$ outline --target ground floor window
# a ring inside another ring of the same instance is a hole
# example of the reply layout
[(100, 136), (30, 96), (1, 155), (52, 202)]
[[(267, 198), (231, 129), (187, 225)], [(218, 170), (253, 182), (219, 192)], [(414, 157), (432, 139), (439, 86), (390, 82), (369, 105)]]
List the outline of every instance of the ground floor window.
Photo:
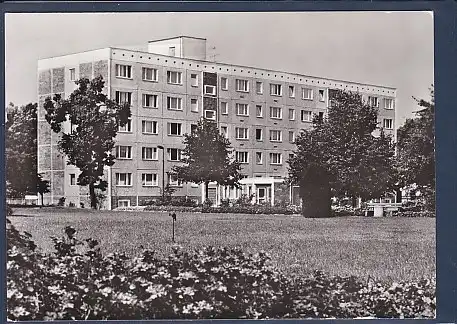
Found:
[(130, 207), (130, 200), (118, 200), (118, 207)]

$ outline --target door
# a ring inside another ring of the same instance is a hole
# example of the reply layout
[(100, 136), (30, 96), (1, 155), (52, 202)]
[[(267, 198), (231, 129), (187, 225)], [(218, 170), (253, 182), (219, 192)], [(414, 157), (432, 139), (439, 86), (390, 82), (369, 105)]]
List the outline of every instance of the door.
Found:
[(258, 188), (257, 193), (258, 201), (257, 199), (258, 203), (264, 203), (266, 200), (266, 188)]

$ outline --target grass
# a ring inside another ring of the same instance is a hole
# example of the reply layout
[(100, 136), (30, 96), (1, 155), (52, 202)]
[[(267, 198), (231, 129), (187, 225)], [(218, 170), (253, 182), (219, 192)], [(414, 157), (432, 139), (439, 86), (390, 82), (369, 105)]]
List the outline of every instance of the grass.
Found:
[[(263, 250), (270, 254), (275, 265), (287, 274), (296, 275), (303, 275), (315, 270), (321, 270), (333, 275), (354, 275), (364, 278), (370, 277), (386, 282), (435, 277), (435, 219), (427, 218), (380, 218), (346, 217), (323, 219), (309, 219), (298, 216), (206, 214), (178, 213), (176, 225), (176, 243), (189, 250), (209, 245), (216, 246), (241, 247), (245, 252), (254, 253)], [(44, 209), (16, 209), (14, 215), (10, 219), (17, 229), (31, 233), (36, 243), (46, 252), (51, 252), (53, 248), (50, 236), (62, 236), (64, 227), (70, 225), (76, 228), (80, 239), (90, 238), (99, 239), (103, 253), (124, 252), (131, 256), (137, 255), (141, 247), (156, 250), (159, 255), (168, 255), (171, 251), (172, 222), (167, 213), (153, 212), (127, 212), (95, 211), (72, 209), (42, 208)]]

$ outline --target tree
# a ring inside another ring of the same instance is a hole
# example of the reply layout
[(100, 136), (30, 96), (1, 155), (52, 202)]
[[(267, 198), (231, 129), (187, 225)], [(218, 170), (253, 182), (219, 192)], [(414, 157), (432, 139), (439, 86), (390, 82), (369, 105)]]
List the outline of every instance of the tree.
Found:
[(415, 112), (415, 118), (407, 119), (404, 125), (398, 129), (397, 135), (398, 147), (398, 163), (400, 178), (400, 182), (402, 186), (414, 184), (418, 185), (427, 195), (429, 206), (434, 209), (435, 181), (435, 140), (434, 117), (435, 110), (434, 99), (434, 89), (432, 85), (430, 91), (431, 101), (414, 98), (421, 109)]
[(328, 217), (330, 213), (331, 197), (359, 197), (365, 200), (380, 196), (393, 188), (395, 180), (394, 163), (394, 145), (391, 136), (386, 135), (381, 128), (377, 137), (373, 133), (377, 128), (377, 109), (363, 102), (360, 94), (338, 90), (333, 90), (332, 96), (327, 118), (314, 117), (313, 122), (313, 128), (309, 130), (304, 130), (296, 139), (297, 148), (293, 156), (288, 160), (289, 182), (300, 185), (300, 194), (303, 201), (302, 215), (309, 217)]
[[(63, 133), (58, 143), (59, 150), (65, 154), (68, 160), (67, 164), (77, 166), (80, 171), (77, 181), (77, 185), (84, 186), (88, 185), (92, 209), (97, 209), (97, 197), (96, 190), (105, 191), (108, 183), (102, 179), (104, 167), (114, 165), (115, 159), (112, 153), (115, 143), (114, 139), (119, 128), (126, 125), (131, 114), (129, 103), (118, 104), (110, 99), (103, 93), (104, 83), (103, 78), (99, 76), (90, 81), (86, 77), (76, 81), (78, 88), (65, 100), (58, 94), (51, 98), (46, 99), (44, 105), (46, 112), (45, 118), (50, 125), (52, 130), (57, 133)], [(68, 125), (70, 131), (64, 132), (64, 124)]]
[(44, 205), (44, 201), (43, 197), (45, 193), (49, 193), (50, 191), (50, 184), (48, 180), (43, 180), (41, 174), (37, 174), (36, 189), (36, 190), (41, 196), (41, 203), (42, 207)]
[(232, 161), (230, 156), (232, 153), (231, 145), (228, 139), (219, 132), (216, 123), (203, 119), (198, 123), (196, 128), (189, 134), (185, 134), (184, 143), (185, 147), (181, 161), (185, 165), (173, 167), (172, 174), (183, 182), (191, 182), (199, 184), (204, 183), (205, 187), (205, 199), (208, 200), (208, 184), (211, 182), (216, 182), (220, 185), (239, 186), (239, 181), (241, 178), (240, 169), (240, 165), (238, 161)]
[(6, 179), (8, 196), (13, 197), (17, 197), (36, 192), (37, 154), (37, 103), (30, 103), (22, 107), (16, 107), (11, 102), (7, 109), (6, 136), (6, 147), (5, 151), (6, 163)]

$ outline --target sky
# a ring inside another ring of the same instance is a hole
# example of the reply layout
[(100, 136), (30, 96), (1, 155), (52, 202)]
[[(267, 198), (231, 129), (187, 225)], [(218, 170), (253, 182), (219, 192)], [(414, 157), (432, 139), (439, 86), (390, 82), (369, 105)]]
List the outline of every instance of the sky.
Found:
[(430, 12), (298, 12), (164, 13), (106, 13), (102, 14), (88, 13), (65, 14), (59, 13), (41, 14), (7, 13), (5, 20), (5, 80), (6, 104), (12, 102), (18, 106), (37, 101), (37, 63), (39, 59), (106, 47), (139, 46), (143, 47), (151, 40), (182, 35), (207, 38), (207, 56), (215, 55), (215, 61), (283, 71), (397, 88), (396, 123), (398, 127), (419, 108), (412, 97), (430, 99), (429, 88), (434, 82), (433, 16)]

